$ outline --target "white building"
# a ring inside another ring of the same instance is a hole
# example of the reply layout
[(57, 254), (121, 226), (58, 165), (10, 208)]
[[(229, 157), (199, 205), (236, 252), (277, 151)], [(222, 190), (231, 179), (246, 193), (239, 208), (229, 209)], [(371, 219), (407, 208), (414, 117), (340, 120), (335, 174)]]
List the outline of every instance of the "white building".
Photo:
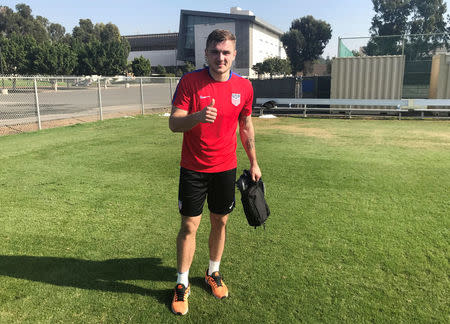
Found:
[(232, 7), (229, 14), (199, 11), (181, 10), (180, 17), (179, 33), (125, 36), (129, 40), (131, 47), (130, 60), (141, 55), (150, 59), (152, 66), (160, 65), (167, 66), (180, 66), (186, 61), (193, 62), (197, 68), (202, 68), (205, 64), (204, 51), (207, 37), (213, 29), (227, 29), (236, 35), (236, 47), (238, 54), (232, 70), (243, 76), (256, 76), (255, 72), (251, 69), (254, 64), (261, 62), (270, 57), (287, 58), (280, 39), (282, 31), (258, 18), (250, 10), (243, 10), (238, 7)]

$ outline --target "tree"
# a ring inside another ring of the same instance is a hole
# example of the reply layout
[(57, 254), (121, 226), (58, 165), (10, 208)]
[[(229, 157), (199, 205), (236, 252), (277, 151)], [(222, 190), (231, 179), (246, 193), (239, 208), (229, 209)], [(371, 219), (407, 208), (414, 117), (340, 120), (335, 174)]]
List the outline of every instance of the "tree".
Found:
[(264, 74), (263, 69), (263, 63), (261, 62), (260, 62), (256, 63), (256, 64), (252, 66), (252, 68), (258, 76), (258, 78), (262, 75)]
[(127, 68), (127, 59), (130, 49), (129, 43), (124, 38), (119, 41), (114, 41), (103, 43), (96, 39), (95, 39), (88, 43), (82, 44), (76, 41), (73, 46), (78, 55), (78, 62), (77, 67), (74, 72), (79, 75), (89, 75), (93, 74), (106, 75), (115, 75), (124, 73)]
[(55, 63), (50, 71), (50, 74), (57, 75), (71, 75), (76, 67), (77, 61), (77, 56), (70, 46), (61, 42), (56, 43), (52, 44), (50, 51), (50, 55), (54, 60)]
[(258, 75), (258, 77), (268, 72), (271, 79), (275, 75), (283, 75), (285, 76), (291, 73), (291, 68), (289, 60), (285, 59), (282, 59), (278, 57), (266, 58), (263, 62), (257, 63), (251, 67)]
[[(365, 54), (370, 55), (397, 55), (401, 54), (403, 49), (406, 56), (409, 60), (414, 60), (420, 58), (429, 57), (435, 49), (442, 46), (449, 47), (448, 42), (448, 36), (441, 34), (446, 32), (446, 24), (444, 18), (447, 8), (446, 4), (441, 0), (372, 0), (375, 13), (370, 30), (371, 34), (371, 38), (364, 50)], [(436, 35), (418, 36), (412, 36), (415, 34), (431, 34), (432, 32)], [(404, 39), (401, 35), (412, 35)], [(392, 37), (378, 37), (381, 36), (389, 36), (391, 35), (397, 35)]]
[(102, 54), (97, 57), (98, 65), (97, 72), (102, 75), (116, 75), (125, 73), (127, 65), (127, 60), (130, 50), (130, 46), (128, 42), (124, 37), (119, 40), (115, 40), (106, 42), (100, 42), (102, 48), (97, 52)]
[(267, 73), (269, 74), (271, 79), (272, 79), (273, 75), (277, 74), (277, 63), (274, 59), (270, 58), (269, 58), (265, 60), (264, 60), (261, 67), (262, 72)]
[(79, 26), (75, 26), (72, 31), (72, 35), (74, 39), (82, 43), (88, 43), (96, 39), (97, 38), (94, 31), (94, 26), (91, 20), (89, 19), (80, 19), (79, 22)]
[(103, 42), (118, 41), (120, 41), (121, 36), (119, 30), (117, 26), (111, 23), (105, 24), (101, 23), (94, 25), (94, 31), (96, 35), (96, 38)]
[(277, 71), (279, 74), (283, 74), (284, 76), (288, 75), (292, 73), (291, 64), (289, 60), (290, 59), (279, 59), (276, 66), (277, 66)]
[(5, 74), (15, 74), (28, 75), (35, 74), (58, 75), (68, 75), (72, 73), (76, 64), (76, 55), (68, 44), (60, 43), (53, 43), (49, 42), (37, 43), (36, 40), (29, 35), (19, 35), (14, 33), (8, 38), (0, 36), (1, 58), (2, 69)]
[(37, 45), (35, 39), (28, 35), (21, 35), (14, 33), (8, 38), (4, 37), (0, 37), (0, 45), (2, 49), (2, 62), (5, 75), (6, 74), (20, 74), (24, 75), (33, 73), (34, 68), (32, 63), (35, 61), (36, 47)]
[(51, 75), (71, 75), (77, 63), (77, 55), (70, 47), (70, 46), (64, 43), (56, 43), (46, 42), (36, 46), (33, 65), (34, 68), (32, 73)]
[(161, 75), (165, 75), (167, 72), (165, 68), (163, 66), (159, 65), (157, 67), (156, 65), (155, 72), (155, 73)]
[(77, 53), (77, 64), (74, 73), (77, 75), (86, 75), (97, 74), (97, 68), (96, 64), (95, 59), (98, 54), (97, 52), (97, 48), (100, 47), (99, 42), (95, 40), (87, 43), (83, 43), (74, 38), (71, 46), (73, 50)]
[[(424, 1), (416, 0), (411, 0), (411, 10), (412, 18), (409, 24), (409, 34), (419, 34), (442, 33), (447, 32), (446, 25), (444, 18), (447, 8), (446, 2), (445, 4), (443, 0), (428, 0)], [(405, 55), (410, 59), (418, 59), (430, 57), (435, 50), (440, 47), (449, 48), (448, 35), (439, 35), (412, 37), (405, 42)]]
[(130, 46), (127, 40), (121, 36), (118, 27), (111, 23), (105, 24), (101, 23), (94, 26), (90, 19), (79, 19), (79, 26), (74, 27), (73, 36), (65, 33), (65, 29), (62, 25), (50, 22), (47, 18), (41, 16), (33, 17), (31, 8), (27, 5), (22, 3), (16, 5), (16, 12), (5, 6), (0, 6), (0, 43), (1, 49), (0, 66), (4, 73), (33, 74), (72, 74), (87, 75), (92, 74), (113, 75), (123, 73), (127, 68), (127, 60), (130, 50)]
[(289, 74), (291, 70), (289, 61), (276, 57), (272, 57), (274, 58), (268, 58), (264, 60), (261, 66), (261, 72), (265, 73), (269, 73), (271, 78), (275, 75), (284, 75)]
[(0, 6), (0, 32), (5, 35), (8, 35), (12, 25), (13, 25), (14, 13), (12, 9), (6, 6)]
[(31, 11), (32, 13), (31, 7), (23, 3), (19, 3), (21, 4), (17, 4), (16, 7), (17, 12), (22, 18), (26, 20), (30, 20), (32, 18)]
[(181, 68), (177, 68), (179, 69), (176, 69), (175, 76), (178, 77), (182, 77), (184, 73), (182, 69)]
[(150, 60), (147, 59), (142, 56), (134, 58), (134, 59), (131, 64), (132, 64), (132, 70), (134, 75), (137, 76), (149, 76), (151, 73), (151, 65)]
[(61, 25), (56, 23), (52, 23), (48, 26), (47, 30), (51, 41), (56, 42), (60, 41), (64, 38), (65, 34), (65, 28)]
[(317, 20), (312, 16), (308, 15), (299, 19), (295, 19), (292, 23), (289, 31), (282, 35), (281, 39), (291, 64), (292, 72), (295, 73), (304, 70), (305, 62), (315, 60), (322, 54), (324, 49), (331, 37), (332, 30), (329, 24), (322, 20)]
[(43, 30), (47, 30), (50, 24), (47, 18), (40, 16), (36, 16), (35, 23), (36, 24), (40, 26), (41, 31)]
[(195, 66), (192, 62), (186, 61), (185, 63), (184, 70), (186, 73), (191, 72), (195, 70)]
[(22, 35), (30, 35), (39, 43), (49, 40), (46, 28), (46, 24), (48, 24), (48, 20), (44, 17), (38, 16), (35, 19), (32, 15), (32, 9), (27, 5), (22, 3), (16, 5), (16, 12), (6, 6), (1, 6), (0, 15), (0, 32), (8, 37), (13, 34)]
[(78, 53), (78, 64), (75, 73), (81, 75), (99, 74), (104, 75), (114, 75), (124, 73), (127, 69), (127, 60), (130, 50), (129, 42), (124, 38), (120, 36), (119, 29), (115, 25), (110, 23), (106, 24), (97, 24), (94, 26), (90, 19), (80, 19), (79, 26), (74, 27), (72, 39), (72, 48)]

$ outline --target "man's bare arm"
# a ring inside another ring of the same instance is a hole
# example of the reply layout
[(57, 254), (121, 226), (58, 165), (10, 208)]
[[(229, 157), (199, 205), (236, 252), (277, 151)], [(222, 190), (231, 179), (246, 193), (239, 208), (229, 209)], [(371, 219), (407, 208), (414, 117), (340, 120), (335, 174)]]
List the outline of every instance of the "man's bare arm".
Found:
[(261, 171), (258, 164), (256, 156), (255, 141), (255, 136), (254, 129), (252, 121), (251, 116), (245, 116), (241, 115), (239, 118), (239, 131), (242, 144), (245, 150), (250, 162), (250, 172), (252, 176), (253, 181), (258, 181), (261, 177)]
[(214, 107), (215, 101), (213, 98), (210, 104), (200, 111), (192, 114), (188, 114), (188, 111), (183, 110), (173, 106), (169, 120), (169, 127), (172, 132), (184, 132), (188, 131), (194, 127), (199, 123), (213, 123), (216, 118), (217, 114), (217, 109)]

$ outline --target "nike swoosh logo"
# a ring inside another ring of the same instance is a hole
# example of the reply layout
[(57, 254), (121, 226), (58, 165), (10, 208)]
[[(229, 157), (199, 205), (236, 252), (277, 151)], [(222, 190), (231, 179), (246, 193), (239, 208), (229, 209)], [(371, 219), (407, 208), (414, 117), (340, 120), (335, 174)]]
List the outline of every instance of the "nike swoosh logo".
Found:
[(200, 96), (200, 100), (201, 99), (209, 98), (211, 96)]

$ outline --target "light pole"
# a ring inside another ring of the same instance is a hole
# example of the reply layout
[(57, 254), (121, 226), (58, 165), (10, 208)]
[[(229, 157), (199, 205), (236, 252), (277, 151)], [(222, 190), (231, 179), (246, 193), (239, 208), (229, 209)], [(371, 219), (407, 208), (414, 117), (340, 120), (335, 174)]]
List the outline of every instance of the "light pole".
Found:
[[(2, 51), (2, 47), (0, 44), (0, 66), (2, 78), (2, 87), (4, 90), (4, 80), (3, 61)], [(6, 33), (4, 31), (1, 33), (2, 39), (4, 38)]]
[(3, 59), (1, 47), (0, 45), (0, 65), (1, 69), (2, 83), (2, 87), (4, 90), (4, 80), (3, 76), (4, 78), (3, 63)]
[(4, 79), (3, 60), (2, 50), (2, 46), (5, 42), (4, 41), (6, 37), (7, 33), (4, 31), (3, 30), (0, 34), (1, 35), (2, 43), (0, 46), (0, 68), (2, 79), (2, 87), (4, 90)]
[(3, 59), (2, 55), (1, 46), (0, 47), (0, 58), (1, 62), (0, 60), (1, 72), (2, 77), (4, 73), (3, 72)]

